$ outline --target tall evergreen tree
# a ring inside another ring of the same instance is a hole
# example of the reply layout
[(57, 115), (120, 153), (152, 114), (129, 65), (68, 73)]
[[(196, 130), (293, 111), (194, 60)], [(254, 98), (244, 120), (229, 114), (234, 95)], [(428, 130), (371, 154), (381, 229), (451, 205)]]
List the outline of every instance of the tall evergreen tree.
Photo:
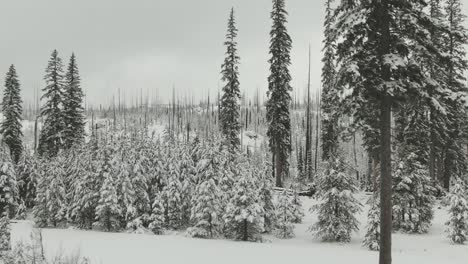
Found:
[(338, 121), (337, 123), (338, 114), (333, 110), (339, 101), (339, 93), (335, 90), (334, 83), (334, 79), (336, 74), (335, 69), (335, 41), (333, 37), (332, 26), (334, 20), (334, 16), (332, 6), (333, 0), (327, 0), (325, 4), (326, 6), (326, 13), (324, 25), (325, 28), (324, 33), (324, 46), (323, 50), (324, 54), (322, 61), (323, 65), (322, 70), (322, 94), (321, 99), (323, 116), (322, 123), (322, 129), (321, 133), (322, 141), (322, 159), (327, 160), (334, 156), (335, 156), (338, 146), (338, 135), (337, 130)]
[[(443, 135), (445, 135), (444, 131), (446, 118), (445, 113), (441, 112), (439, 107), (431, 100), (427, 103), (430, 112), (429, 117), (430, 136), (429, 157), (428, 163), (429, 167), (429, 175), (432, 181), (435, 183), (437, 178), (436, 171), (436, 162), (441, 159)], [(445, 88), (443, 71), (444, 72), (442, 60), (437, 62), (432, 59), (427, 59), (427, 63), (426, 68), (428, 68), (430, 76), (437, 81), (434, 85), (429, 85), (428, 90), (430, 97), (436, 97), (438, 104), (442, 102), (441, 98), (443, 97)], [(429, 16), (437, 23), (443, 23), (446, 19), (442, 11), (442, 0), (430, 0)], [(443, 33), (442, 27), (437, 27), (433, 26), (430, 32), (432, 41), (437, 49), (441, 49), (443, 43), (442, 39)]]
[(270, 49), (271, 59), (269, 60), (270, 66), (270, 75), (268, 78), (268, 100), (266, 106), (267, 110), (267, 114), (269, 145), (270, 149), (274, 156), (275, 162), (276, 187), (283, 187), (283, 178), (288, 174), (289, 166), (289, 156), (291, 148), (291, 125), (289, 109), (291, 98), (290, 92), (292, 88), (290, 84), (291, 78), (288, 67), (291, 63), (290, 56), (292, 41), (286, 29), (287, 17), (287, 13), (284, 0), (273, 0), (273, 9), (271, 13), (271, 18), (273, 22), (272, 28), (270, 32)]
[(0, 134), (2, 132), (3, 140), (9, 148), (12, 159), (15, 164), (17, 164), (21, 156), (23, 150), (22, 139), (23, 134), (21, 130), (22, 126), (21, 122), (22, 120), (22, 101), (20, 95), (20, 85), (14, 65), (11, 65), (7, 74), (6, 74), (4, 94), (2, 108), (4, 119), (0, 128)]
[(39, 155), (51, 157), (56, 156), (63, 145), (64, 129), (64, 121), (62, 109), (63, 105), (63, 66), (62, 61), (58, 54), (57, 50), (54, 50), (49, 61), (44, 78), (46, 83), (46, 87), (42, 89), (44, 93), (41, 98), (47, 100), (41, 110), (41, 116), (45, 119), (43, 125), (40, 135), (38, 149)]
[[(380, 264), (391, 264), (392, 202), (391, 139), (391, 111), (400, 102), (412, 102), (416, 98), (430, 97), (425, 87), (433, 81), (422, 69), (424, 68), (418, 58), (431, 56), (440, 58), (440, 53), (434, 46), (429, 33), (434, 24), (424, 12), (423, 6), (428, 1), (394, 1), (386, 0), (354, 1), (342, 0), (337, 8), (335, 40), (337, 41), (337, 66), (339, 70), (336, 80), (341, 93), (340, 101), (337, 105), (342, 113), (352, 113), (354, 124), (363, 127), (376, 127), (378, 131), (380, 160), (380, 174), (381, 223)], [(369, 113), (376, 113), (376, 118), (369, 120)], [(358, 17), (361, 19), (349, 19)]]
[(226, 40), (224, 44), (227, 48), (226, 57), (222, 66), (222, 81), (227, 83), (223, 88), (223, 93), (220, 104), (220, 122), (221, 130), (231, 149), (235, 149), (239, 147), (240, 143), (239, 136), (240, 131), (239, 114), (240, 105), (239, 104), (240, 97), (239, 82), (238, 78), (239, 74), (238, 68), (239, 66), (239, 57), (237, 54), (237, 44), (236, 40), (238, 29), (237, 30), (234, 14), (234, 10), (232, 7), (228, 22), (228, 28), (226, 36)]
[(83, 97), (83, 93), (80, 84), (80, 77), (75, 55), (74, 52), (71, 57), (65, 77), (64, 92), (63, 102), (64, 124), (65, 125), (64, 132), (64, 143), (66, 148), (70, 148), (74, 145), (84, 141), (85, 132), (84, 129), (85, 123), (84, 118)]
[(468, 44), (468, 34), (467, 30), (464, 26), (465, 17), (461, 11), (461, 0), (446, 0), (445, 11), (447, 19), (447, 31), (442, 38), (443, 40), (443, 51), (446, 56), (446, 77), (447, 87), (450, 91), (446, 104), (447, 120), (447, 136), (444, 147), (444, 186), (448, 191), (450, 184), (450, 179), (452, 175), (457, 175), (461, 176), (467, 168), (466, 159), (461, 146), (461, 141), (467, 135), (463, 133), (464, 125), (466, 128), (467, 122), (467, 115), (464, 97), (468, 91), (464, 74), (468, 68), (468, 64), (466, 57), (465, 45)]

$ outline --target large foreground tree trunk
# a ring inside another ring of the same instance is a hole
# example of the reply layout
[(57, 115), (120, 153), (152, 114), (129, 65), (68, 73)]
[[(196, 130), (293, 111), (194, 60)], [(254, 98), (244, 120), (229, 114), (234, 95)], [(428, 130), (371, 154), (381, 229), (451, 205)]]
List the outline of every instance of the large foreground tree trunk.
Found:
[(391, 264), (391, 246), (392, 224), (392, 184), (391, 161), (391, 98), (386, 94), (381, 106), (381, 122), (380, 126), (381, 138), (381, 156), (380, 160), (381, 174), (380, 188), (381, 204), (381, 223), (380, 230), (381, 234), (380, 245), (380, 253), (379, 264)]
[[(391, 116), (392, 100), (391, 96), (388, 92), (386, 87), (381, 87), (385, 89), (381, 95), (380, 128), (380, 158), (381, 178), (380, 183), (381, 217), (380, 231), (381, 235), (380, 242), (379, 264), (391, 264), (392, 260), (391, 254), (392, 234), (392, 183), (391, 160)], [(384, 82), (390, 81), (391, 77), (391, 72), (388, 64), (384, 64), (384, 56), (391, 54), (390, 45), (391, 38), (390, 33), (390, 13), (389, 0), (373, 0), (378, 7), (379, 27), (380, 34), (379, 53), (382, 67), (381, 76)]]

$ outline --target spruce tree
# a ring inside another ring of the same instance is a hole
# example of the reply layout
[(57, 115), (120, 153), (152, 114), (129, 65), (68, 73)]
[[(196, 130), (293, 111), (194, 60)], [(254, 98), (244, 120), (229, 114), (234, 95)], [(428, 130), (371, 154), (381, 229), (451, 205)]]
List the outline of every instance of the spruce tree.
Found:
[(290, 238), (294, 237), (294, 221), (296, 220), (296, 216), (293, 210), (292, 201), (287, 192), (288, 191), (284, 191), (279, 194), (277, 203), (275, 209), (275, 218), (274, 233), (276, 237), (281, 238)]
[(97, 188), (96, 179), (98, 175), (94, 169), (94, 164), (96, 161), (92, 160), (90, 152), (84, 151), (80, 151), (76, 157), (74, 162), (70, 165), (71, 170), (67, 171), (69, 177), (72, 179), (71, 184), (71, 190), (68, 195), (70, 202), (68, 212), (69, 221), (75, 224), (80, 228), (87, 229), (91, 229), (95, 216), (95, 209), (100, 195), (94, 190)]
[[(351, 114), (353, 118), (353, 125), (360, 127), (368, 127), (375, 128), (380, 158), (381, 239), (379, 264), (391, 264), (392, 209), (391, 132), (392, 121), (391, 114), (393, 108), (399, 103), (416, 101), (423, 98), (430, 99), (430, 94), (425, 88), (434, 80), (427, 75), (419, 58), (428, 57), (440, 57), (440, 53), (434, 46), (429, 32), (434, 25), (432, 20), (423, 18), (427, 17), (422, 6), (427, 1), (404, 1), (373, 0), (369, 1), (341, 1), (337, 8), (334, 39), (337, 43), (336, 53), (337, 69), (336, 84), (341, 94), (340, 101), (337, 105), (337, 110), (342, 114)], [(374, 114), (375, 118), (369, 120), (370, 113)], [(361, 19), (350, 19), (350, 17), (358, 17)]]
[(380, 206), (378, 194), (373, 194), (369, 199), (368, 203), (370, 206), (367, 216), (367, 224), (365, 237), (363, 242), (363, 246), (364, 246), (371, 250), (376, 251), (380, 250)]
[(107, 148), (104, 152), (102, 165), (101, 169), (100, 174), (103, 178), (103, 182), (99, 192), (99, 200), (96, 207), (96, 220), (95, 224), (101, 227), (107, 231), (113, 231), (119, 229), (120, 225), (119, 221), (121, 214), (121, 209), (118, 203), (116, 183), (113, 173), (113, 169), (110, 154)]
[[(189, 148), (183, 146), (179, 149), (178, 160), (179, 174), (179, 178), (181, 182), (181, 226), (189, 226), (192, 213), (193, 203), (193, 199), (196, 186), (196, 175), (197, 173), (195, 164), (194, 164), (189, 151)], [(219, 171), (219, 165), (216, 158), (213, 161), (213, 171)]]
[(20, 94), (20, 85), (14, 65), (11, 65), (7, 74), (6, 73), (5, 85), (2, 108), (4, 119), (0, 127), (0, 132), (3, 137), (3, 141), (8, 146), (13, 162), (17, 164), (23, 151), (22, 140), (23, 133), (22, 132), (22, 102)]
[(137, 225), (146, 225), (148, 217), (151, 212), (151, 205), (150, 198), (148, 192), (149, 185), (149, 181), (144, 164), (145, 157), (141, 150), (141, 147), (137, 147), (137, 148), (131, 151), (132, 155), (129, 162), (129, 167), (130, 171), (128, 176), (130, 180), (130, 185), (126, 185), (129, 189), (128, 197), (132, 203), (127, 205), (127, 217), (129, 221), (135, 223), (130, 223), (134, 229), (141, 229), (141, 226)]
[(16, 167), (18, 186), (20, 199), (22, 200), (27, 208), (32, 208), (34, 205), (34, 200), (36, 196), (36, 190), (38, 174), (38, 162), (35, 156), (32, 156), (29, 151), (24, 151)]
[(260, 202), (263, 209), (264, 227), (264, 232), (269, 232), (273, 229), (275, 222), (275, 208), (273, 202), (273, 183), (269, 171), (270, 166), (265, 163), (263, 168), (254, 170), (254, 175), (257, 175), (259, 184), (259, 188)]
[(152, 206), (152, 213), (149, 220), (149, 229), (155, 234), (159, 235), (163, 233), (164, 229), (165, 214), (165, 210), (162, 199), (160, 193), (159, 193), (155, 195), (154, 200)]
[(466, 83), (465, 72), (468, 68), (468, 62), (466, 59), (466, 44), (468, 44), (468, 32), (464, 25), (465, 17), (462, 12), (461, 0), (447, 0), (445, 4), (445, 14), (447, 18), (447, 32), (442, 36), (443, 45), (442, 51), (445, 55), (445, 61), (446, 85), (450, 92), (450, 96), (446, 96), (447, 100), (446, 104), (447, 120), (447, 135), (444, 147), (444, 187), (449, 191), (450, 183), (450, 178), (454, 175), (461, 175), (467, 168), (467, 163), (465, 155), (461, 147), (463, 140), (466, 140), (466, 134), (464, 135), (463, 131), (467, 125), (467, 115), (465, 101), (461, 95), (467, 93), (468, 89)]
[(53, 159), (50, 163), (46, 172), (49, 179), (46, 188), (45, 192), (47, 196), (47, 204), (49, 215), (49, 220), (52, 226), (55, 227), (66, 219), (66, 212), (68, 208), (66, 193), (65, 176), (66, 178), (64, 167), (64, 160), (61, 156)]
[(0, 215), (0, 254), (3, 255), (3, 251), (7, 251), (11, 250), (11, 236), (9, 224), (10, 224), (9, 218), (5, 215)]
[(188, 233), (193, 237), (208, 238), (212, 238), (217, 235), (220, 230), (222, 217), (221, 210), (221, 191), (216, 182), (216, 171), (214, 168), (212, 160), (208, 160), (208, 164), (200, 169), (198, 175), (198, 184), (196, 187), (194, 195), (192, 199), (191, 220), (194, 224), (193, 228), (189, 228)]
[(116, 168), (117, 172), (117, 188), (118, 200), (119, 204), (122, 209), (122, 217), (121, 221), (123, 226), (131, 225), (133, 228), (135, 223), (128, 223), (138, 217), (136, 208), (134, 207), (136, 198), (135, 191), (130, 175), (131, 171), (128, 161), (123, 159), (129, 158), (126, 156), (122, 156), (122, 159)]
[(435, 200), (434, 195), (434, 190), (431, 184), (427, 168), (421, 165), (416, 154), (411, 153), (401, 158), (403, 159), (397, 163), (394, 177), (393, 196), (393, 225), (395, 229), (399, 229), (406, 232), (413, 233), (426, 233), (430, 226), (433, 216), (433, 208)]
[(334, 109), (339, 101), (339, 94), (335, 87), (334, 79), (336, 74), (335, 69), (335, 41), (333, 37), (333, 32), (332, 27), (334, 20), (334, 12), (331, 6), (334, 0), (327, 0), (325, 4), (326, 6), (326, 13), (324, 25), (325, 31), (324, 29), (323, 53), (324, 53), (322, 61), (323, 65), (322, 70), (322, 89), (321, 102), (323, 115), (321, 128), (322, 146), (322, 157), (324, 160), (328, 160), (332, 157), (336, 156), (336, 152), (338, 148), (338, 117), (339, 115)]
[(36, 195), (33, 211), (34, 216), (36, 220), (36, 224), (40, 227), (46, 227), (51, 226), (56, 227), (66, 219), (66, 215), (68, 208), (64, 179), (65, 173), (63, 166), (64, 162), (63, 159), (54, 158), (49, 161), (42, 164), (39, 169)]
[[(429, 175), (434, 184), (437, 179), (436, 163), (441, 159), (443, 151), (443, 142), (446, 135), (445, 130), (446, 117), (444, 112), (438, 104), (444, 103), (444, 89), (445, 85), (444, 66), (445, 64), (443, 58), (439, 58), (435, 60), (432, 58), (428, 58), (426, 68), (428, 68), (429, 74), (436, 82), (428, 87), (428, 94), (437, 100), (429, 100), (427, 104), (430, 112), (429, 116), (430, 136), (429, 157)], [(442, 12), (442, 0), (430, 0), (429, 7), (430, 5), (429, 14), (432, 20), (442, 24), (441, 26), (434, 26), (430, 31), (433, 44), (436, 49), (442, 50), (443, 44), (443, 23), (445, 23), (446, 18)]]
[(4, 148), (0, 148), (0, 217), (4, 216), (10, 218), (15, 217), (18, 205), (18, 190), (16, 177), (14, 165), (12, 163), (10, 156)]
[(226, 236), (231, 237), (237, 240), (248, 241), (257, 241), (261, 240), (261, 233), (263, 230), (263, 209), (259, 201), (259, 194), (253, 177), (249, 171), (246, 171), (240, 175), (236, 175), (236, 181), (232, 190), (232, 195), (223, 217), (227, 227), (226, 230)]
[(463, 244), (468, 238), (468, 201), (466, 193), (466, 185), (461, 179), (457, 179), (456, 183), (453, 186), (452, 190), (447, 197), (447, 200), (449, 204), (449, 219), (446, 223), (447, 229), (446, 231), (448, 236), (452, 243), (459, 244)]
[[(181, 193), (182, 185), (177, 173), (177, 168), (173, 165), (176, 163), (171, 163), (168, 167), (168, 171), (169, 175), (167, 175), (166, 184), (163, 189), (161, 194), (163, 202), (163, 207), (165, 210), (164, 214), (165, 218), (165, 224), (167, 228), (175, 230), (181, 228), (181, 217), (182, 197)], [(171, 162), (176, 158), (172, 157)]]
[(240, 144), (239, 133), (240, 133), (239, 112), (240, 107), (239, 102), (240, 98), (239, 79), (238, 81), (239, 71), (238, 69), (239, 65), (239, 57), (237, 54), (237, 44), (236, 40), (238, 29), (237, 30), (234, 14), (234, 10), (232, 7), (228, 22), (228, 28), (226, 36), (226, 40), (224, 44), (227, 48), (226, 57), (222, 66), (222, 81), (227, 83), (223, 88), (223, 93), (220, 104), (220, 117), (219, 115), (221, 130), (231, 150), (239, 148)]
[(288, 67), (291, 64), (290, 53), (292, 41), (286, 29), (287, 13), (284, 0), (273, 0), (273, 9), (271, 13), (271, 18), (273, 22), (272, 28), (270, 32), (270, 49), (271, 59), (269, 60), (270, 66), (270, 75), (268, 78), (268, 100), (266, 104), (268, 128), (267, 134), (269, 138), (269, 147), (274, 156), (275, 162), (276, 187), (283, 187), (283, 178), (288, 175), (289, 167), (289, 156), (291, 148), (291, 125), (289, 109), (291, 98), (290, 92), (292, 88), (290, 84), (291, 78)]
[(36, 192), (36, 196), (34, 202), (33, 214), (35, 219), (36, 225), (39, 227), (45, 227), (49, 226), (49, 222), (51, 213), (50, 214), (48, 204), (49, 206), (48, 198), (49, 200), (47, 189), (49, 185), (50, 179), (48, 175), (48, 166), (51, 166), (47, 163), (43, 163), (38, 167), (38, 172)]
[(324, 241), (337, 242), (350, 242), (352, 231), (358, 231), (359, 222), (356, 218), (356, 214), (361, 211), (361, 205), (354, 195), (357, 190), (354, 178), (346, 173), (345, 164), (342, 159), (336, 158), (333, 162), (329, 162), (327, 168), (321, 176), (318, 183), (318, 190), (317, 194), (320, 200), (320, 202), (311, 208), (314, 211), (318, 212), (318, 222), (310, 227), (310, 231), (314, 232), (316, 236), (320, 238)]
[(85, 133), (84, 128), (85, 124), (83, 102), (83, 93), (80, 84), (81, 81), (75, 55), (74, 52), (71, 57), (65, 77), (64, 86), (63, 103), (64, 131), (64, 142), (65, 148), (70, 148), (74, 145), (82, 143), (84, 140)]
[(43, 127), (42, 128), (39, 139), (38, 152), (40, 156), (52, 157), (56, 156), (63, 145), (65, 124), (64, 126), (63, 103), (63, 66), (61, 58), (58, 56), (58, 52), (54, 50), (49, 61), (44, 78), (46, 85), (42, 90), (44, 93), (41, 98), (45, 100), (45, 103), (41, 109), (41, 115), (44, 119)]

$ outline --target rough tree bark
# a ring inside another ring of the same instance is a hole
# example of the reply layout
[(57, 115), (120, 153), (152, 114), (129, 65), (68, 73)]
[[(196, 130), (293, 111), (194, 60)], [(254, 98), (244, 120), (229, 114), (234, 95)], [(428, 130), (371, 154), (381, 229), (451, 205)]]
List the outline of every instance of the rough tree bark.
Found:
[[(392, 183), (391, 160), (391, 117), (392, 99), (387, 91), (387, 87), (382, 87), (384, 90), (381, 95), (380, 128), (380, 151), (381, 155), (380, 159), (381, 175), (380, 181), (381, 211), (381, 221), (380, 230), (381, 236), (380, 241), (379, 264), (391, 264), (392, 260), (391, 254), (392, 234)], [(390, 53), (390, 25), (389, 0), (373, 0), (378, 8), (378, 14), (380, 19), (378, 23), (380, 34), (379, 53), (381, 60), (382, 67), (381, 76), (384, 82), (390, 81), (391, 74), (389, 66), (383, 63), (383, 57)]]

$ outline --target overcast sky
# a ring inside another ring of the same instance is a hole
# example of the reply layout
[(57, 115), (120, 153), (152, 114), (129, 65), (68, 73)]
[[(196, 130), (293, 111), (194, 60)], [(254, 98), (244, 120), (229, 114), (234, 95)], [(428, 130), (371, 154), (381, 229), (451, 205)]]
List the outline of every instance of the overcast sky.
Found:
[[(194, 96), (197, 100), (210, 92), (212, 96), (216, 95), (220, 82), (220, 70), (225, 50), (223, 44), (225, 37), (227, 20), (230, 8), (235, 8), (239, 32), (238, 41), (241, 60), (240, 75), (241, 89), (252, 96), (257, 88), (264, 94), (267, 86), (269, 33), (271, 26), (269, 15), (271, 8), (271, 0), (81, 0), (0, 0), (0, 77), (7, 71), (9, 64), (15, 64), (19, 75), (25, 100), (31, 102), (35, 89), (43, 87), (44, 70), (53, 49), (57, 49), (66, 65), (72, 52), (76, 53), (82, 79), (82, 86), (87, 94), (87, 101), (92, 104), (109, 103), (120, 87), (128, 103), (140, 91), (153, 97), (157, 92), (163, 101), (168, 101), (174, 85), (179, 95)], [(323, 11), (324, 0), (286, 0), (289, 16), (288, 29), (293, 41), (291, 74), (293, 78), (292, 84), (297, 93), (302, 93), (307, 82), (307, 56), (309, 42), (312, 49), (312, 87), (316, 89), (320, 84)], [(468, 15), (468, 3), (463, 8)]]

